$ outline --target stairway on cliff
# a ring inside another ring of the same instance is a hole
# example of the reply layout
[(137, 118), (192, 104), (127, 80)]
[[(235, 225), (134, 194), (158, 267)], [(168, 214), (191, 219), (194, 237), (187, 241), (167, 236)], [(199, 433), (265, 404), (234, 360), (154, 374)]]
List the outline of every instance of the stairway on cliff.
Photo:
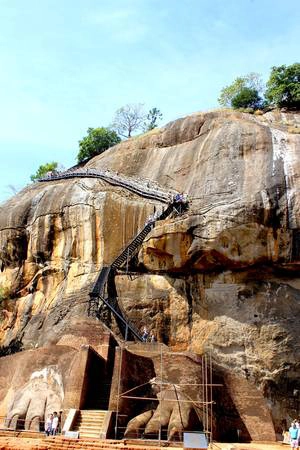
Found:
[(103, 426), (107, 411), (103, 410), (80, 410), (77, 414), (76, 421), (72, 427), (72, 431), (79, 431), (79, 438), (100, 438), (100, 435), (103, 431)]
[[(94, 314), (99, 317), (99, 309), (97, 309), (101, 303), (107, 306), (114, 316), (118, 326), (124, 339), (128, 341), (133, 340), (143, 341), (142, 336), (136, 328), (128, 319), (117, 299), (117, 293), (115, 285), (115, 274), (117, 269), (121, 269), (126, 264), (127, 266), (141, 246), (145, 238), (155, 226), (156, 221), (164, 220), (175, 211), (180, 214), (184, 212), (189, 207), (186, 202), (174, 200), (159, 216), (152, 219), (150, 222), (146, 223), (144, 227), (123, 250), (111, 264), (102, 268), (90, 293), (90, 300), (89, 315)], [(105, 288), (107, 288), (107, 298), (105, 294)]]

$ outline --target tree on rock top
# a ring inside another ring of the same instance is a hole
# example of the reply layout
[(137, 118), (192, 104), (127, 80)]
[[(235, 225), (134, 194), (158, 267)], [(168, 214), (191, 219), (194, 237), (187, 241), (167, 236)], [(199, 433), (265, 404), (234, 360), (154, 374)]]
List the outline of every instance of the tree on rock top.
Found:
[(155, 108), (150, 109), (146, 117), (146, 120), (144, 124), (144, 131), (150, 131), (154, 129), (158, 126), (158, 122), (162, 120), (162, 114), (160, 110), (158, 108), (154, 107)]
[(85, 160), (100, 154), (104, 152), (104, 151), (122, 141), (116, 132), (108, 128), (102, 127), (97, 128), (88, 128), (87, 132), (88, 134), (83, 139), (79, 141), (79, 151), (77, 157), (79, 163)]
[(139, 103), (140, 104), (128, 104), (122, 107), (116, 111), (113, 121), (112, 128), (121, 136), (126, 138), (130, 138), (134, 132), (139, 130), (143, 127), (146, 117), (143, 104)]
[(56, 162), (51, 162), (39, 166), (39, 167), (35, 174), (31, 175), (30, 178), (33, 182), (45, 176), (48, 172), (52, 172), (56, 170), (58, 167), (58, 163)]
[[(232, 84), (223, 88), (221, 92), (220, 96), (218, 100), (219, 104), (224, 107), (245, 108), (251, 108), (253, 103), (254, 98), (260, 99), (259, 94), (263, 88), (263, 84), (260, 75), (256, 73), (250, 73), (242, 77), (236, 78)], [(243, 106), (234, 106), (233, 103), (234, 98), (235, 100), (235, 104), (243, 104)], [(246, 102), (248, 98), (249, 103)]]
[(260, 96), (259, 95), (257, 90), (253, 88), (244, 87), (231, 100), (231, 105), (234, 109), (245, 108), (259, 109), (262, 105), (262, 100)]
[(296, 108), (300, 108), (300, 63), (295, 63), (289, 66), (284, 65), (272, 68), (271, 72), (270, 77), (267, 83), (267, 89), (265, 95), (268, 101), (275, 106), (279, 107)]

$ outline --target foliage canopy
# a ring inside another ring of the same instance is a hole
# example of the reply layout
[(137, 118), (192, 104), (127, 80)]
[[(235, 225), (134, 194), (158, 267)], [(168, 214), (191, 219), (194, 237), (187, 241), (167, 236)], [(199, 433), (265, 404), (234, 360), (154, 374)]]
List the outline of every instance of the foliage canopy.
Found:
[(79, 151), (77, 157), (78, 162), (81, 162), (94, 156), (98, 155), (102, 153), (109, 148), (121, 141), (120, 137), (118, 136), (116, 132), (108, 128), (102, 127), (97, 128), (88, 128), (87, 132), (88, 134), (83, 139), (79, 141)]
[(50, 162), (42, 165), (40, 165), (35, 174), (31, 175), (30, 178), (33, 182), (40, 178), (41, 178), (47, 174), (47, 172), (50, 172), (56, 170), (58, 167), (58, 163), (56, 162)]
[(160, 110), (158, 108), (154, 107), (155, 108), (150, 109), (146, 117), (146, 120), (144, 124), (144, 131), (149, 131), (157, 127), (158, 126), (158, 122), (162, 120), (162, 114)]
[(300, 108), (300, 63), (295, 63), (289, 66), (283, 65), (276, 67), (272, 67), (270, 77), (267, 83), (267, 89), (265, 95), (268, 101), (275, 106), (280, 107), (291, 107)]
[(234, 109), (243, 108), (250, 108), (257, 109), (261, 107), (262, 105), (262, 100), (260, 96), (259, 95), (257, 90), (253, 88), (244, 87), (233, 97), (231, 101), (231, 105)]
[[(223, 88), (221, 92), (220, 96), (218, 100), (219, 104), (224, 107), (229, 107), (233, 106), (232, 103), (233, 98), (240, 94), (245, 89), (250, 89), (253, 91), (255, 90), (258, 97), (260, 92), (261, 92), (263, 88), (263, 84), (261, 78), (259, 74), (253, 72), (241, 77), (236, 78), (232, 84)], [(243, 107), (248, 107), (248, 105)]]

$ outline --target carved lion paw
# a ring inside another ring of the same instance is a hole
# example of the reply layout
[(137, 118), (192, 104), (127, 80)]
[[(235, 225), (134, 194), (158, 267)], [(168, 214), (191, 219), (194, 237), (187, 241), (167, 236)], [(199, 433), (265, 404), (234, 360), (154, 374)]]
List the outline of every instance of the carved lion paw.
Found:
[(46, 367), (39, 371), (33, 372), (28, 382), (20, 389), (16, 392), (12, 403), (9, 407), (5, 423), (6, 427), (15, 429), (24, 424), (24, 429), (31, 430), (40, 431), (40, 425), (44, 422), (44, 418), (50, 413), (54, 411), (60, 411), (64, 394), (63, 389), (62, 378), (55, 365), (51, 367)]
[(167, 434), (168, 440), (173, 440), (182, 439), (183, 431), (189, 429), (191, 422), (195, 420), (197, 412), (193, 404), (181, 391), (180, 387), (175, 384), (161, 383), (156, 379), (151, 380), (153, 394), (156, 394), (158, 402), (156, 409), (149, 410), (140, 414), (129, 421), (125, 433), (125, 437), (139, 437), (142, 435), (150, 438), (156, 437), (159, 433), (161, 428), (167, 429)]

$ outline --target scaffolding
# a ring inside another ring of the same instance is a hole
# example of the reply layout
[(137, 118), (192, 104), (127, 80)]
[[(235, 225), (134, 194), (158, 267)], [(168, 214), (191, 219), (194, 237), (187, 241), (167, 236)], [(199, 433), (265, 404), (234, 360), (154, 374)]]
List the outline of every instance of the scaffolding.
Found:
[[(213, 442), (213, 386), (222, 386), (219, 384), (213, 384), (212, 363), (211, 353), (205, 354), (199, 358), (199, 367), (201, 371), (201, 383), (176, 383), (165, 379), (164, 375), (165, 371), (164, 366), (164, 354), (165, 344), (156, 342), (154, 343), (147, 343), (144, 350), (140, 350), (141, 355), (146, 357), (149, 352), (149, 359), (154, 354), (160, 358), (159, 367), (160, 365), (159, 373), (155, 378), (155, 383), (159, 388), (159, 392), (163, 392), (164, 387), (168, 386), (172, 388), (176, 398), (166, 398), (163, 396), (138, 396), (135, 392), (140, 388), (148, 384), (152, 385), (153, 379), (135, 386), (123, 392), (121, 390), (122, 371), (124, 354), (124, 349), (128, 350), (128, 345), (124, 342), (120, 344), (120, 354), (117, 379), (118, 380), (115, 425), (114, 431), (116, 440), (124, 437), (126, 427), (123, 423), (124, 415), (120, 409), (120, 405), (121, 399), (129, 399), (138, 402), (157, 402), (156, 416), (158, 408), (159, 414), (159, 426), (158, 433), (152, 436), (144, 436), (144, 432), (145, 426), (139, 429), (136, 437), (127, 437), (131, 440), (137, 439), (150, 440), (156, 440), (160, 444), (168, 440), (166, 437), (166, 428), (162, 427), (162, 411), (164, 406), (164, 402), (176, 402), (181, 416), (181, 404), (191, 404), (196, 412), (199, 422), (202, 426), (202, 430), (190, 430), (184, 429), (183, 432), (191, 432), (200, 431), (205, 433), (207, 440), (209, 444)], [(187, 389), (190, 387), (198, 388), (200, 392), (196, 399), (185, 393), (184, 396), (177, 394), (182, 392), (182, 388)], [(169, 348), (165, 354), (171, 355)], [(132, 351), (132, 353), (138, 354), (140, 351)], [(182, 437), (177, 441), (182, 441)], [(128, 330), (125, 331), (127, 336)], [(143, 344), (138, 345), (143, 347)]]

